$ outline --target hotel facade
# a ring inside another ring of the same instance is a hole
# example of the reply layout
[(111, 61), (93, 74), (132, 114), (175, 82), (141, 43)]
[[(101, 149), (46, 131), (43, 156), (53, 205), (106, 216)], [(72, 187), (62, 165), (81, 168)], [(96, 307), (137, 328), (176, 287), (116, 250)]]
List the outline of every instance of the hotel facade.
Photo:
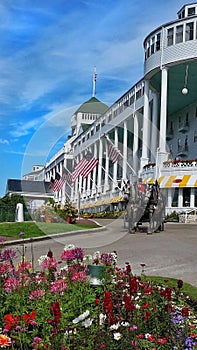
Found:
[[(81, 105), (71, 118), (71, 124), (72, 134), (59, 151), (45, 166), (45, 180), (49, 181), (57, 172), (62, 176), (64, 168), (72, 173), (74, 165), (82, 159), (88, 151), (100, 162), (86, 178), (78, 177), (73, 186), (67, 180), (59, 193), (54, 193), (55, 202), (63, 204), (69, 198), (82, 212), (94, 212), (117, 209), (121, 210), (125, 208), (124, 193), (123, 189), (125, 181), (136, 182), (140, 177), (145, 184), (152, 184), (156, 179), (166, 197), (166, 213), (174, 211), (181, 212), (197, 207), (197, 3), (185, 4), (178, 12), (178, 19), (162, 25), (147, 35), (144, 41), (144, 77), (133, 86), (113, 104), (108, 107), (93, 95), (89, 100)], [(107, 137), (121, 153), (117, 162), (113, 163), (108, 156)]]

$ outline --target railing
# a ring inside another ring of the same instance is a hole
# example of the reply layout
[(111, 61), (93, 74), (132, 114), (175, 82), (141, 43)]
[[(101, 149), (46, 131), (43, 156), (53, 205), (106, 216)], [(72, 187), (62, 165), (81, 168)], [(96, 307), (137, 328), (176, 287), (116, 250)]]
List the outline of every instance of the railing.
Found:
[(187, 223), (191, 222), (192, 223), (197, 222), (197, 210), (196, 208), (194, 209), (190, 209), (186, 211), (182, 214), (179, 214), (179, 222), (183, 223)]
[(193, 160), (171, 160), (164, 162), (163, 163), (163, 168), (175, 168), (179, 167), (177, 168), (189, 167), (193, 167), (193, 168), (197, 167), (197, 159)]

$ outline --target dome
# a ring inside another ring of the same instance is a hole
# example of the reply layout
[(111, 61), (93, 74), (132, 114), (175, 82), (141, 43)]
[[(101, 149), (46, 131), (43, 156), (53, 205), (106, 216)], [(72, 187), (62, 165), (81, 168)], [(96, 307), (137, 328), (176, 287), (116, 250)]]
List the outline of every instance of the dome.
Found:
[(100, 101), (96, 98), (95, 97), (91, 97), (88, 101), (84, 102), (78, 109), (76, 112), (77, 113), (81, 112), (82, 113), (100, 114), (104, 113), (108, 108), (108, 106)]

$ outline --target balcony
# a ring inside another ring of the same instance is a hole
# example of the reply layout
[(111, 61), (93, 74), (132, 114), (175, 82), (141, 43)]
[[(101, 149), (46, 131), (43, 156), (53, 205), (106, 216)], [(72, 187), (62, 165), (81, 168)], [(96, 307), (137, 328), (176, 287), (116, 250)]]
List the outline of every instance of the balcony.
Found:
[(188, 146), (186, 145), (182, 147), (178, 147), (178, 149), (177, 156), (180, 157), (186, 157), (188, 154)]
[(184, 133), (188, 132), (189, 128), (189, 122), (188, 121), (184, 121), (179, 123), (179, 127), (178, 131)]
[(167, 142), (168, 141), (172, 139), (174, 135), (174, 133), (173, 129), (169, 129), (168, 131), (167, 129), (166, 138)]

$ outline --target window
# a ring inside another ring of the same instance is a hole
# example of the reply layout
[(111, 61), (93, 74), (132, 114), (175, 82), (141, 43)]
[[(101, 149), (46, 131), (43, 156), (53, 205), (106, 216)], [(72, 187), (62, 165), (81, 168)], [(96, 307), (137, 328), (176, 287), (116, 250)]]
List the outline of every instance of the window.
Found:
[(173, 44), (173, 40), (174, 32), (174, 28), (169, 28), (168, 31), (167, 39), (168, 41), (168, 46), (174, 45)]
[(190, 7), (192, 8), (188, 8), (188, 16), (192, 16), (195, 15), (195, 7)]
[(156, 51), (159, 51), (160, 50), (161, 38), (161, 34), (159, 34), (161, 33), (157, 34), (156, 39)]
[(150, 55), (150, 40), (149, 42), (148, 40), (147, 45), (146, 57), (147, 59)]
[(194, 143), (197, 143), (197, 130), (195, 130), (194, 133)]
[(194, 27), (194, 23), (192, 22), (188, 23), (187, 22), (186, 27), (185, 39), (186, 41), (193, 40), (194, 38), (194, 30), (193, 32)]
[(184, 150), (187, 151), (188, 151), (188, 136), (186, 136), (185, 139)]
[(188, 112), (186, 113), (185, 124), (187, 126), (189, 126), (189, 113)]
[(151, 42), (151, 54), (153, 54), (155, 50), (155, 37), (152, 37)]
[(170, 206), (174, 207), (178, 207), (178, 188), (175, 188), (173, 192), (172, 203), (172, 205)]
[(181, 141), (179, 137), (177, 140), (177, 147), (178, 153), (181, 149)]
[(183, 25), (179, 25), (181, 26), (177, 26), (176, 29), (176, 44), (179, 43), (183, 42)]
[(183, 188), (183, 207), (190, 207), (190, 198), (191, 188)]

